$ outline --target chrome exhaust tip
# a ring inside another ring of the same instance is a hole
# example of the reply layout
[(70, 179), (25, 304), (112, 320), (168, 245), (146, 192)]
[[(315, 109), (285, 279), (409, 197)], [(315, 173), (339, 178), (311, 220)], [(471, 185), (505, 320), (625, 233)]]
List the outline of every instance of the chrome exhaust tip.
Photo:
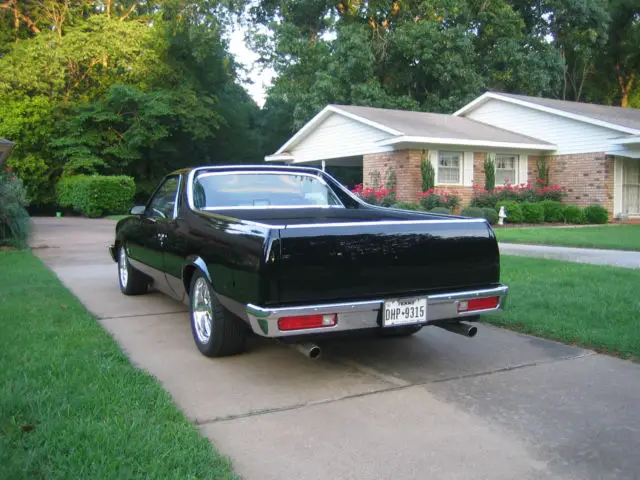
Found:
[(304, 355), (308, 358), (313, 359), (317, 359), (321, 356), (322, 352), (321, 348), (317, 344), (309, 342), (304, 343), (294, 343), (289, 345)]
[(446, 330), (469, 338), (473, 338), (477, 333), (477, 327), (472, 325), (460, 322), (456, 322), (454, 323), (434, 323), (434, 325), (441, 328)]

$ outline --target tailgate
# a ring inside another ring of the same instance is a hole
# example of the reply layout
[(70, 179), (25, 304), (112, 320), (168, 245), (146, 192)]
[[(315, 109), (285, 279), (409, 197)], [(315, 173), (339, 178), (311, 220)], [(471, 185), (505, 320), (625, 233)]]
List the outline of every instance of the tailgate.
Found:
[(319, 302), (350, 299), (370, 299), (417, 293), (431, 293), (491, 285), (499, 282), (499, 254), (497, 242), (489, 225), (481, 219), (446, 219), (422, 221), (366, 222), (360, 223), (288, 226), (280, 230), (280, 253), (277, 266), (279, 300), (280, 304)]

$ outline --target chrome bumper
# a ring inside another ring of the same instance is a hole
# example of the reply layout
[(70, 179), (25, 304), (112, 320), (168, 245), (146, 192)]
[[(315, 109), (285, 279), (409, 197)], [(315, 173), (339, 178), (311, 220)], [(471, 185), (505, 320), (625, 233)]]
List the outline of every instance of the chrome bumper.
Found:
[[(264, 337), (282, 337), (319, 334), (377, 328), (381, 327), (380, 318), (384, 300), (371, 300), (371, 301), (337, 303), (328, 304), (273, 308), (264, 308), (250, 304), (246, 306), (246, 312), (251, 328), (257, 334)], [(507, 286), (502, 285), (494, 288), (432, 295), (427, 295), (427, 320), (421, 325), (427, 325), (436, 321), (468, 317), (503, 310), (508, 290)], [(336, 326), (285, 331), (278, 330), (278, 320), (283, 317), (311, 315), (316, 314), (337, 314), (337, 321)], [(499, 296), (499, 301), (497, 307), (488, 309), (465, 312), (458, 312), (458, 303), (478, 298)]]

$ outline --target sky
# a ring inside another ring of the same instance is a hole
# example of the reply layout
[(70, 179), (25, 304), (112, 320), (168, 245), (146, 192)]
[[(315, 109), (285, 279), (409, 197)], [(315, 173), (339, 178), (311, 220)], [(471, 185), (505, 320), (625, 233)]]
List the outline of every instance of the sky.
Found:
[(230, 51), (235, 57), (237, 62), (241, 64), (247, 69), (249, 79), (253, 83), (245, 83), (244, 86), (248, 92), (261, 108), (264, 104), (266, 94), (265, 92), (266, 88), (271, 85), (274, 74), (273, 70), (269, 68), (263, 70), (255, 63), (259, 56), (249, 49), (246, 44), (244, 38), (246, 30), (241, 26), (237, 24), (234, 30), (228, 34)]

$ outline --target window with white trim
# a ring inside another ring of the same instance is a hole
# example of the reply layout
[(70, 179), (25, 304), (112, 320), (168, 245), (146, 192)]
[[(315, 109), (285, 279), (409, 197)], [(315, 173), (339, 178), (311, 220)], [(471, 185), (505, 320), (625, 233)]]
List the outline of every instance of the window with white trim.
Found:
[(518, 162), (519, 156), (512, 154), (496, 154), (495, 161), (495, 181), (496, 187), (507, 183), (512, 184), (518, 183), (517, 176)]
[(454, 152), (440, 151), (438, 155), (438, 163), (436, 184), (461, 184), (461, 170), (463, 159), (463, 152)]

